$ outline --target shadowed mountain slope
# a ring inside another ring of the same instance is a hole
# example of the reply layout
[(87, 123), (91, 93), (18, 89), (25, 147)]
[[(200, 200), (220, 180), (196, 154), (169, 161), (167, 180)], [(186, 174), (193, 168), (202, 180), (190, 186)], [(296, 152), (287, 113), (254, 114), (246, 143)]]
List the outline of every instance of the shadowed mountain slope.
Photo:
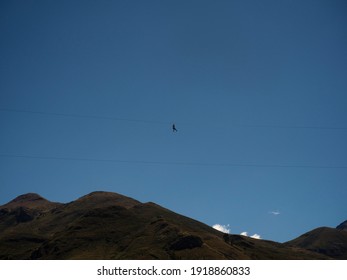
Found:
[(339, 225), (336, 229), (327, 227), (321, 227), (308, 232), (293, 240), (284, 244), (305, 249), (315, 252), (323, 254), (335, 259), (347, 259), (347, 230), (338, 229)]
[(347, 231), (347, 220), (345, 221), (336, 227), (336, 229)]
[(94, 192), (66, 204), (49, 202), (38, 195), (32, 194), (23, 195), (0, 207), (0, 259), (325, 259), (330, 257), (304, 249), (270, 241), (258, 240), (243, 236), (224, 234), (202, 223), (171, 211), (151, 202), (143, 203), (128, 197), (119, 194), (107, 192)]

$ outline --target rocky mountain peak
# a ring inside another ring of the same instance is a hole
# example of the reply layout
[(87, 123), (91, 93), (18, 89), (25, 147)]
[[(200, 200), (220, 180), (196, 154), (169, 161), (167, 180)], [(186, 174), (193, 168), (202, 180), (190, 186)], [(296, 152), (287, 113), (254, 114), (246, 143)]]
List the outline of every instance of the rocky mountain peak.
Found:
[(34, 193), (28, 193), (26, 194), (20, 195), (6, 204), (1, 206), (0, 207), (0, 208), (15, 209), (21, 207), (33, 209), (44, 209), (53, 207), (59, 205), (59, 203), (50, 202), (38, 194)]

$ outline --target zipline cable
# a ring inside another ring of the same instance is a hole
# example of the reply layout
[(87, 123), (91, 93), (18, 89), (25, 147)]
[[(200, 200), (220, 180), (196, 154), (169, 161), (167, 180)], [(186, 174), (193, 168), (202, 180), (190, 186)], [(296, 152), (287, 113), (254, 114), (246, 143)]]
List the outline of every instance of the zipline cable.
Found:
[[(168, 121), (149, 120), (125, 118), (105, 116), (95, 115), (80, 114), (68, 113), (60, 113), (39, 111), (23, 110), (8, 109), (0, 108), (0, 111), (5, 112), (20, 113), (41, 115), (54, 116), (68, 117), (73, 118), (84, 118), (104, 120), (110, 120), (124, 122), (133, 122), (153, 124), (159, 124), (168, 125), (172, 123)], [(229, 123), (229, 127), (252, 128), (261, 128), (284, 129), (302, 129), (325, 130), (347, 130), (347, 127), (329, 126), (311, 126), (301, 125), (303, 126), (297, 125), (283, 125), (251, 124), (243, 124)], [(195, 124), (192, 122), (179, 122), (182, 124)], [(220, 126), (222, 123), (218, 122), (217, 126)]]
[(159, 124), (168, 124), (168, 122), (161, 121), (143, 120), (136, 119), (122, 118), (105, 116), (93, 115), (80, 114), (66, 113), (60, 113), (48, 112), (40, 111), (20, 110), (4, 109), (0, 109), (0, 111), (7, 112), (19, 113), (34, 114), (39, 115), (60, 116), (64, 117), (81, 118), (97, 119), (106, 120), (120, 121), (131, 122), (154, 123)]

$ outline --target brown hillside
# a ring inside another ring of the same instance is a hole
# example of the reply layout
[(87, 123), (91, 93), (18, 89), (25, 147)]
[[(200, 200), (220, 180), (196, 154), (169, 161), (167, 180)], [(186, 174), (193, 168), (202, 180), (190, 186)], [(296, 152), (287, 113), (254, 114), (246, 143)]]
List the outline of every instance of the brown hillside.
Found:
[(0, 209), (15, 209), (20, 207), (34, 209), (44, 210), (56, 207), (57, 206), (61, 204), (59, 203), (51, 202), (45, 199), (39, 195), (34, 193), (29, 193), (27, 194), (21, 195), (14, 199), (8, 203), (2, 206), (0, 206)]
[[(0, 259), (323, 259), (328, 257), (321, 254), (275, 242), (254, 239), (237, 235), (227, 235), (215, 230), (209, 226), (197, 221), (173, 212), (154, 203), (143, 203), (128, 197), (113, 193), (103, 192), (94, 192), (67, 204), (52, 204), (39, 196), (30, 194), (21, 196), (0, 208)], [(17, 218), (24, 210), (23, 218)]]
[(293, 240), (286, 243), (288, 245), (297, 247), (309, 250), (315, 252), (323, 254), (335, 259), (347, 259), (347, 231), (332, 228), (324, 227), (320, 227), (304, 234), (297, 238)]

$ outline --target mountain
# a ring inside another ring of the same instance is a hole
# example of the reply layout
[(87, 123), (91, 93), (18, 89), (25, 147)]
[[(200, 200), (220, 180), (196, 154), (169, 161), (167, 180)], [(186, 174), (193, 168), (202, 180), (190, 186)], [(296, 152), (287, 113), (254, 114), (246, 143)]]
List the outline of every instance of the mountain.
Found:
[(33, 220), (39, 216), (43, 213), (48, 211), (61, 205), (60, 203), (51, 202), (45, 199), (39, 195), (32, 193), (21, 195), (14, 199), (8, 203), (0, 207), (0, 230), (4, 230), (7, 226), (13, 226), (19, 223), (26, 222)]
[(336, 229), (347, 231), (347, 220), (345, 221), (336, 227)]
[(321, 227), (308, 232), (293, 240), (286, 243), (285, 244), (290, 246), (297, 247), (308, 250), (318, 253), (323, 254), (334, 259), (347, 259), (347, 239), (346, 222), (343, 223), (336, 228)]
[(152, 202), (142, 203), (134, 199), (119, 194), (107, 192), (93, 192), (69, 203), (59, 203), (51, 202), (36, 194), (29, 194), (23, 195), (0, 207), (0, 259), (329, 259), (329, 256), (302, 247), (262, 240), (253, 239), (245, 236), (225, 234), (216, 230), (211, 227), (200, 222), (173, 212)]
[(14, 199), (8, 203), (0, 207), (0, 209), (4, 208), (11, 209), (15, 209), (19, 207), (23, 207), (33, 209), (45, 210), (56, 207), (57, 206), (61, 204), (59, 203), (50, 202), (39, 195), (34, 193), (29, 193), (27, 194), (21, 195)]

